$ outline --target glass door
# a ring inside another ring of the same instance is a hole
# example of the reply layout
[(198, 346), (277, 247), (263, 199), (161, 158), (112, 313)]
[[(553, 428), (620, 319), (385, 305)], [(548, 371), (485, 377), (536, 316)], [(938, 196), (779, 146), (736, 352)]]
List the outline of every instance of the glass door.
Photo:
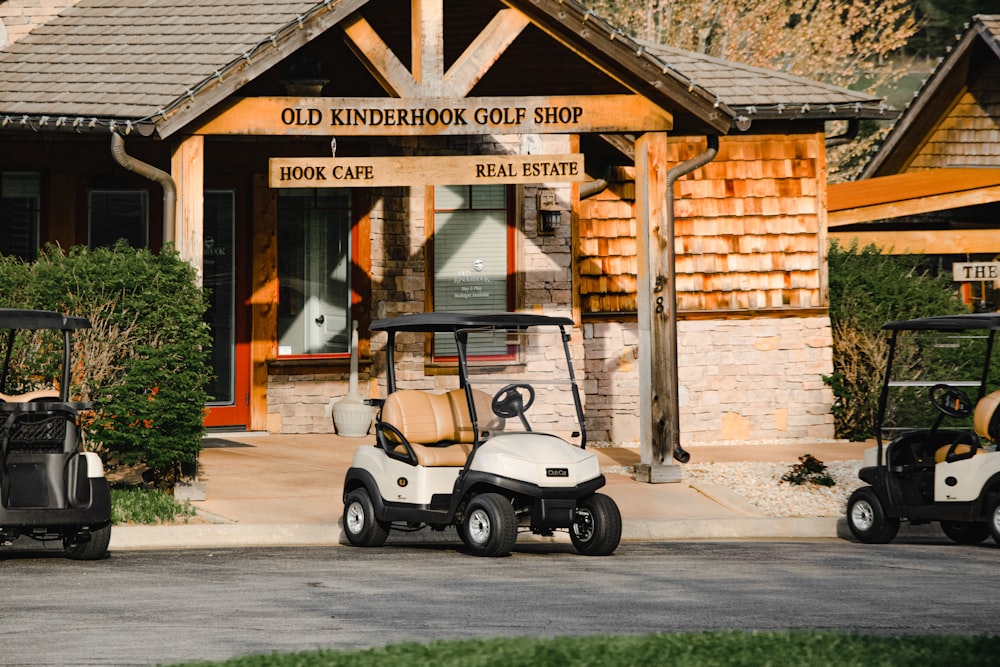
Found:
[(238, 266), (236, 228), (236, 192), (232, 190), (206, 190), (204, 194), (204, 262), (203, 281), (210, 305), (205, 317), (210, 327), (213, 340), (211, 359), (214, 377), (206, 388), (210, 398), (205, 426), (223, 426), (246, 427), (249, 423), (249, 346), (245, 332), (245, 310), (238, 307)]

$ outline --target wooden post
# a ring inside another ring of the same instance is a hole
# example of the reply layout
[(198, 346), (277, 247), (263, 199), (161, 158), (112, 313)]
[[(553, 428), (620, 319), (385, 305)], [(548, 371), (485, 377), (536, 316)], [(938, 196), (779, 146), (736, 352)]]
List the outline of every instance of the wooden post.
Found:
[(267, 398), (268, 374), (268, 362), (276, 358), (278, 334), (277, 326), (278, 282), (277, 249), (277, 200), (276, 191), (269, 188), (266, 174), (256, 174), (253, 180), (252, 247), (253, 257), (252, 261), (251, 332), (251, 373), (250, 430), (280, 432), (280, 415), (274, 415), (274, 421), (269, 421)]
[(674, 261), (673, 234), (668, 225), (665, 191), (667, 186), (667, 135), (661, 132), (644, 133), (635, 143), (638, 275), (638, 298), (640, 386), (640, 430), (641, 458), (635, 472), (635, 479), (653, 483), (680, 482), (681, 468), (672, 461), (672, 445), (676, 435), (671, 431), (678, 422), (674, 413), (678, 401), (669, 378), (676, 370), (676, 335), (671, 335), (671, 327), (676, 327), (674, 308), (663, 267)]
[(203, 277), (204, 233), (204, 137), (200, 135), (185, 137), (174, 151), (171, 160), (171, 175), (177, 185), (178, 195), (176, 205), (176, 226), (174, 239), (164, 239), (164, 242), (174, 241), (178, 253), (197, 270), (199, 284)]

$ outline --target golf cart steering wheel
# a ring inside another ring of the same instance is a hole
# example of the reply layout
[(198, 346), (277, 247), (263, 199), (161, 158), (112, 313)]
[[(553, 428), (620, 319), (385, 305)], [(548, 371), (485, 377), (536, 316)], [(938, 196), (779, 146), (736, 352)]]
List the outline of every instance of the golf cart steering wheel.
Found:
[(950, 417), (963, 418), (972, 414), (973, 408), (973, 403), (963, 391), (942, 382), (931, 387), (929, 391), (929, 397), (933, 406), (943, 414)]
[[(492, 399), (491, 408), (495, 415), (505, 418), (519, 417), (522, 422), (527, 427), (526, 421), (523, 415), (531, 406), (535, 399), (535, 393), (533, 387), (527, 384), (510, 384), (500, 389)], [(529, 394), (526, 402), (519, 390), (523, 389)]]

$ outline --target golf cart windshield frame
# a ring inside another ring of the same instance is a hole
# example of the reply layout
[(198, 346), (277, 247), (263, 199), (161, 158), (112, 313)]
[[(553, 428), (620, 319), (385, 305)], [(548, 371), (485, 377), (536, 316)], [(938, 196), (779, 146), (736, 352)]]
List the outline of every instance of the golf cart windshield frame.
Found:
[(574, 325), (572, 318), (528, 313), (476, 313), (424, 312), (377, 320), (371, 324), (371, 331), (385, 331), (388, 335), (386, 347), (386, 371), (387, 393), (396, 392), (395, 363), (395, 337), (397, 332), (432, 333), (452, 333), (455, 339), (458, 355), (459, 385), (465, 391), (473, 424), (474, 438), (477, 447), (480, 442), (478, 420), (472, 394), (468, 391), (469, 379), (467, 350), (468, 334), (481, 331), (500, 330), (518, 333), (534, 327), (558, 327), (567, 366), (568, 377), (581, 438), (581, 449), (586, 447), (586, 428), (580, 391), (576, 378), (569, 346), (570, 336), (565, 327)]
[(0, 375), (0, 393), (5, 393), (14, 341), (18, 331), (49, 330), (58, 330), (63, 332), (63, 350), (62, 379), (59, 390), (61, 402), (68, 402), (72, 368), (71, 359), (72, 352), (71, 335), (73, 331), (92, 328), (88, 319), (81, 317), (67, 316), (57, 312), (14, 309), (0, 309), (0, 330), (7, 330), (6, 350)]
[(984, 394), (989, 375), (991, 358), (997, 331), (1000, 331), (1000, 313), (984, 313), (980, 314), (965, 314), (929, 317), (889, 322), (882, 326), (882, 330), (891, 332), (889, 339), (889, 347), (886, 368), (878, 404), (875, 428), (879, 465), (883, 465), (883, 429), (892, 375), (893, 364), (899, 331), (967, 332), (972, 331), (985, 332), (987, 337), (986, 349), (978, 387), (978, 394), (975, 400), (981, 399)]

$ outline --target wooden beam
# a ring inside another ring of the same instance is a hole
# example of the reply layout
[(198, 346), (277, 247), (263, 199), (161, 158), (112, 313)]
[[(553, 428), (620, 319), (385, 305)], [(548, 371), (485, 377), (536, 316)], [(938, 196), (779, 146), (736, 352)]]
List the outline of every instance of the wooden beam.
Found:
[(164, 243), (173, 241), (180, 257), (196, 268), (199, 283), (204, 275), (204, 136), (195, 135), (186, 137), (175, 147), (171, 159), (171, 175), (177, 187), (175, 239), (164, 239)]
[(528, 17), (514, 9), (503, 9), (498, 13), (455, 62), (445, 75), (444, 94), (451, 97), (465, 97), (499, 59), (504, 52), (530, 23)]
[(348, 38), (348, 45), (385, 90), (394, 97), (423, 97), (423, 87), (406, 68), (391, 49), (360, 14), (354, 14), (341, 24)]
[(832, 228), (851, 224), (895, 218), (996, 202), (1000, 200), (1000, 185), (977, 190), (917, 198), (858, 208), (829, 212), (828, 225)]
[(672, 314), (676, 306), (670, 300), (663, 267), (674, 261), (673, 240), (664, 193), (667, 186), (667, 137), (665, 133), (644, 133), (635, 143), (636, 198), (638, 275), (637, 293), (640, 383), (640, 466), (636, 471), (636, 479), (651, 482), (672, 482), (680, 480), (680, 469), (672, 461), (673, 445), (671, 435), (672, 412), (678, 403), (671, 389), (670, 375), (676, 363), (676, 349), (672, 347), (668, 327), (673, 326)]
[(411, 13), (412, 75), (423, 91), (423, 97), (443, 97), (444, 61), (444, 37), (443, 0), (411, 0)]
[(849, 247), (855, 240), (860, 248), (874, 244), (888, 254), (1000, 254), (1000, 229), (978, 229), (971, 230), (880, 231), (859, 232), (843, 231), (830, 231), (829, 238), (836, 239), (841, 247)]
[(1000, 200), (1000, 169), (986, 168), (941, 168), (835, 184), (828, 186), (828, 199), (829, 223), (831, 227), (987, 203)]

